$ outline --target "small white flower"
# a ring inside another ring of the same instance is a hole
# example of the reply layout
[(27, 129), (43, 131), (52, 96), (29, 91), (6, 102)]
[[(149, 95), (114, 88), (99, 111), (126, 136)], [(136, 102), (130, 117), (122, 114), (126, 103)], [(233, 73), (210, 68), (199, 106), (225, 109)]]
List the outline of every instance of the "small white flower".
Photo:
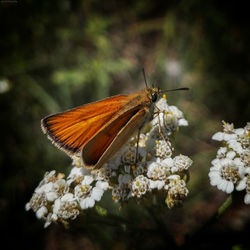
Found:
[[(121, 161), (123, 164), (124, 165), (130, 165), (130, 166), (135, 164), (136, 160), (136, 146), (131, 146), (127, 147), (124, 147), (123, 152), (121, 156)], [(139, 147), (138, 146), (138, 151), (137, 160), (139, 159), (140, 161), (146, 158), (146, 152), (145, 148)]]
[(149, 164), (147, 174), (148, 177), (154, 180), (159, 180), (167, 178), (171, 171), (171, 167), (167, 164), (162, 164), (158, 162), (153, 162)]
[(140, 175), (136, 177), (132, 183), (132, 195), (137, 197), (141, 197), (143, 195), (148, 191), (149, 181), (145, 176), (141, 175)]
[(128, 190), (128, 185), (115, 185), (112, 190), (112, 198), (115, 202), (128, 200), (131, 196), (131, 193), (129, 189)]
[(155, 143), (156, 143), (154, 148), (155, 150), (155, 156), (158, 157), (162, 158), (162, 159), (166, 158), (171, 157), (172, 153), (171, 144), (167, 142), (164, 140), (156, 140)]
[(136, 147), (131, 147), (131, 146), (129, 147), (125, 147), (122, 155), (121, 158), (122, 163), (126, 165), (133, 165), (135, 163), (136, 159), (135, 160), (136, 154)]
[(236, 184), (240, 179), (244, 171), (244, 168), (242, 162), (237, 158), (233, 160), (231, 159), (225, 158), (218, 161), (217, 160), (217, 164), (210, 168), (209, 176), (211, 185), (216, 186), (217, 186), (218, 189), (228, 193), (231, 193), (234, 189), (234, 184)]
[(76, 180), (81, 180), (84, 176), (84, 174), (83, 167), (73, 167), (71, 170), (71, 171), (68, 177), (67, 176), (67, 181), (69, 185)]
[(68, 193), (63, 196), (55, 200), (53, 208), (53, 217), (55, 221), (57, 217), (65, 220), (72, 219), (72, 220), (76, 218), (79, 214), (78, 204), (73, 194), (72, 193)]
[(192, 164), (192, 160), (188, 157), (184, 155), (180, 154), (179, 156), (174, 157), (173, 161), (174, 163), (174, 167), (172, 167), (172, 172), (175, 172), (187, 170)]
[(250, 153), (249, 149), (250, 141), (249, 133), (247, 127), (243, 128), (234, 129), (234, 125), (227, 123), (223, 121), (223, 132), (217, 132), (213, 137), (214, 140), (224, 141), (225, 147), (220, 148), (217, 153), (217, 157), (211, 162), (212, 166), (209, 173), (210, 181), (211, 185), (215, 186), (219, 189), (225, 192), (230, 193), (235, 189), (238, 191), (246, 190), (246, 194), (244, 200), (247, 205), (248, 199), (248, 195), (250, 192), (250, 168), (248, 167), (250, 163)]
[(188, 194), (189, 191), (188, 190), (186, 187), (186, 185), (185, 181), (180, 178), (180, 176), (176, 175), (173, 176), (168, 178), (169, 182), (169, 183), (165, 189), (169, 190), (168, 191), (167, 197), (165, 201), (167, 204), (169, 208), (171, 208), (175, 205), (182, 203)]
[(92, 186), (84, 185), (83, 186), (79, 184), (80, 185), (75, 186), (74, 190), (74, 194), (77, 200), (79, 201), (87, 196), (90, 192), (92, 188)]
[(50, 202), (54, 201), (55, 200), (60, 196), (61, 196), (66, 193), (67, 193), (69, 187), (68, 186), (68, 185), (64, 179), (60, 179), (51, 184), (51, 182), (44, 185), (44, 190), (46, 197), (46, 199)]

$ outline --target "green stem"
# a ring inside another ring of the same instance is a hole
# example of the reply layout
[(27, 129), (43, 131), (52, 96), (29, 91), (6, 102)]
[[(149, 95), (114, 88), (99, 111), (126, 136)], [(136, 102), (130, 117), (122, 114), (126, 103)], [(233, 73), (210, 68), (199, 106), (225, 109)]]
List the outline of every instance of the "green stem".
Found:
[(225, 213), (226, 210), (231, 206), (232, 202), (232, 195), (230, 195), (227, 199), (219, 208), (217, 212), (217, 216), (216, 217), (218, 218)]

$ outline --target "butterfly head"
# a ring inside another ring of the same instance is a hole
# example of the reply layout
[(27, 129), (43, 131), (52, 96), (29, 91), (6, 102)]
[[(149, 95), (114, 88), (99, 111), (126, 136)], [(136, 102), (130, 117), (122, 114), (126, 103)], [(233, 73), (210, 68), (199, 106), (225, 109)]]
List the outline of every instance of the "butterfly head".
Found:
[(147, 91), (147, 95), (151, 103), (154, 103), (158, 101), (160, 91), (159, 88), (151, 87), (152, 88), (147, 88), (146, 93)]

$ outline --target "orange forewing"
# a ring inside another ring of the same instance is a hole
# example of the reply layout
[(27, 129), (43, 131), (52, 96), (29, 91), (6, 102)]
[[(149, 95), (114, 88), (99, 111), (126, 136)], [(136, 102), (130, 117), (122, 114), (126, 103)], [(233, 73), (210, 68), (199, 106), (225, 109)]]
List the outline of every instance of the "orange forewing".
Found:
[[(129, 110), (124, 116), (120, 117), (107, 126), (94, 137), (83, 147), (82, 152), (82, 158), (85, 165), (89, 167), (93, 167), (96, 169), (100, 168), (102, 165), (114, 156), (133, 134), (136, 130), (141, 128), (146, 120), (151, 117), (148, 107), (142, 107), (138, 109), (138, 105), (135, 110)], [(116, 136), (112, 136), (113, 140), (110, 140), (109, 137), (110, 132), (108, 131), (113, 131), (117, 132)], [(103, 142), (105, 143), (105, 152), (101, 147), (97, 146)], [(126, 118), (130, 120), (125, 124)], [(109, 144), (106, 144), (105, 141), (109, 141)], [(124, 121), (120, 123), (120, 119)], [(95, 157), (97, 153), (98, 157)], [(103, 152), (102, 154), (98, 152)], [(137, 109), (139, 110), (136, 112)]]
[(136, 107), (126, 112), (125, 112), (119, 116), (119, 119), (117, 119), (108, 124), (102, 131), (92, 138), (92, 140), (88, 142), (84, 148), (83, 157), (84, 160), (87, 165), (95, 165), (109, 146), (114, 139), (121, 130), (138, 111), (138, 107)]
[(131, 117), (132, 113), (137, 111), (126, 112), (123, 116), (126, 105), (131, 99), (131, 95), (121, 95), (112, 97), (96, 102), (81, 106), (68, 111), (49, 116), (42, 120), (42, 129), (56, 145), (70, 155), (79, 154), (86, 143), (101, 131), (109, 124), (113, 122), (116, 118), (122, 116), (116, 124), (115, 131), (110, 131), (110, 135), (107, 140), (103, 138), (102, 143), (102, 150), (98, 152), (98, 157), (102, 154), (119, 131), (128, 121)]

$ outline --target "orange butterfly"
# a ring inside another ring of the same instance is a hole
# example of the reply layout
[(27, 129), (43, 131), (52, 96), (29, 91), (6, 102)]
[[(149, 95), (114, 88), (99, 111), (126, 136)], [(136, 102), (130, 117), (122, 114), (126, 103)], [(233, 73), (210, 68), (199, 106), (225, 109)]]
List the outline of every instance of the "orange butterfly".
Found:
[[(148, 87), (146, 89), (134, 94), (113, 96), (96, 102), (91, 103), (60, 113), (45, 117), (41, 122), (41, 126), (43, 131), (54, 144), (64, 151), (70, 156), (76, 156), (81, 157), (85, 166), (91, 168), (98, 169), (106, 162), (111, 159), (136, 131), (141, 129), (146, 122), (152, 120), (154, 113), (155, 104), (161, 91), (158, 88)], [(182, 90), (186, 90), (187, 88), (169, 90), (167, 91)]]

